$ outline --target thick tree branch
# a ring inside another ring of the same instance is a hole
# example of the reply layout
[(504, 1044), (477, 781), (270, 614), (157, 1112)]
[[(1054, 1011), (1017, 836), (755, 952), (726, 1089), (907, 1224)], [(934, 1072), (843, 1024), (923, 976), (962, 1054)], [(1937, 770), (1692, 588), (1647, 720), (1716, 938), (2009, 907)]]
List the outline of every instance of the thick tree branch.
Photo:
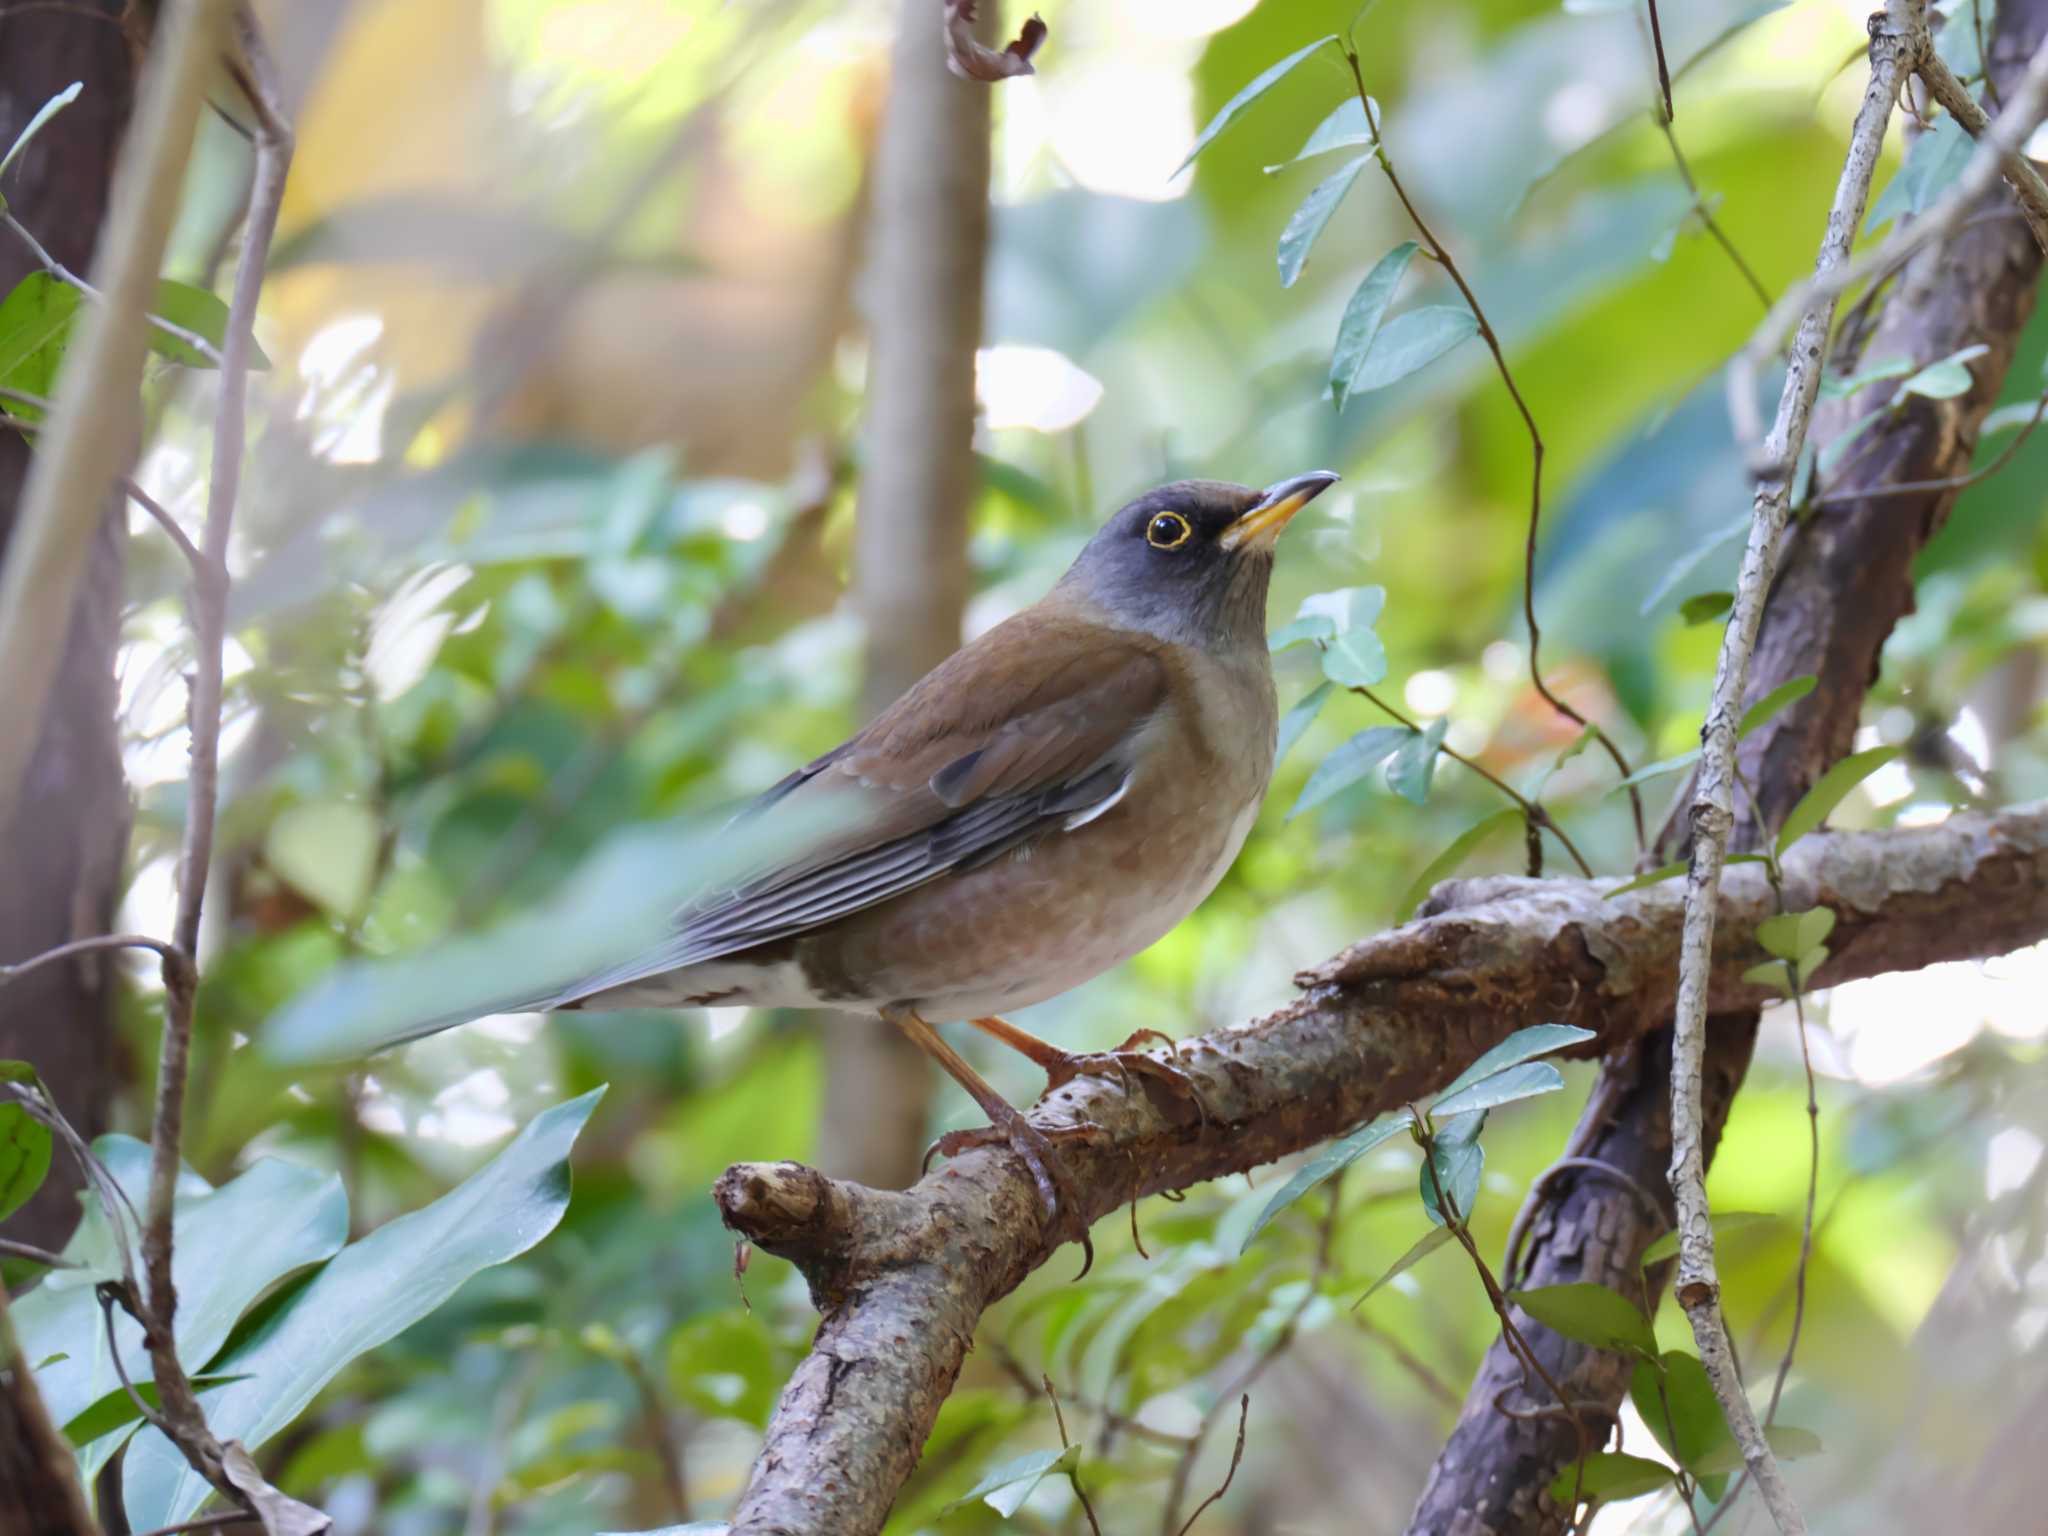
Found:
[[(1298, 978), (1305, 995), (1269, 1017), (1181, 1044), (1179, 1064), (1197, 1080), (1209, 1117), (1082, 1078), (1049, 1096), (1034, 1114), (1042, 1126), (1087, 1119), (1103, 1132), (1065, 1151), (1080, 1202), (1049, 1234), (1028, 1171), (1004, 1150), (974, 1151), (902, 1193), (870, 1191), (793, 1164), (734, 1166), (715, 1191), (729, 1226), (802, 1268), (825, 1315), (811, 1352), (787, 1386), (734, 1523), (735, 1532), (857, 1536), (878, 1531), (956, 1375), (981, 1314), (1089, 1222), (1142, 1195), (1188, 1187), (1298, 1152), (1434, 1089), (1516, 1027), (1561, 1020), (1597, 1030), (1594, 1050), (1612, 1053), (1664, 1022), (1675, 994), (1682, 893), (1669, 883), (1608, 900), (1592, 882), (1499, 878), (1440, 886), (1428, 917), (1355, 945)], [(1958, 816), (1940, 828), (1810, 837), (1786, 858), (1788, 899), (1837, 911), (1832, 956), (1815, 985), (2013, 950), (2048, 935), (2048, 803), (1989, 816)], [(1740, 866), (1725, 883), (1708, 1000), (1718, 1013), (1756, 1006), (1767, 994), (1740, 976), (1763, 957), (1752, 932), (1775, 905), (1759, 868)]]

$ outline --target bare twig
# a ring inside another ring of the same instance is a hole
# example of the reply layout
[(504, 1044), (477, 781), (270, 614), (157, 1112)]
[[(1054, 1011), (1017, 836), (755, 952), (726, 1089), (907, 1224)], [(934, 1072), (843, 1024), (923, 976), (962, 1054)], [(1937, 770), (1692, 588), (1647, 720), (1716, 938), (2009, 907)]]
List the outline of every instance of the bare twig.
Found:
[(89, 937), (58, 946), (15, 964), (0, 966), (0, 986), (13, 981), (45, 965), (89, 953), (111, 949), (141, 948), (155, 952), (160, 956), (166, 969), (189, 974), (190, 958), (175, 945), (145, 935), (133, 934), (116, 934)]
[[(226, 563), (245, 445), (247, 380), (254, 319), (290, 160), (290, 137), (268, 105), (259, 113), (252, 186), (225, 333), (206, 518), (202, 537), (203, 571), (219, 572), (218, 579), (196, 581), (190, 604), (194, 636), (194, 663), (189, 704), (190, 762), (184, 831), (178, 863), (179, 897), (173, 931), (175, 945), (186, 958), (196, 957), (215, 828), (227, 592)], [(172, 1265), (174, 1199), (179, 1167), (196, 989), (190, 969), (176, 975), (168, 965), (152, 1135), (152, 1164), (143, 1252), (148, 1291), (143, 1323), (167, 1433), (193, 1467), (229, 1497), (244, 1502), (243, 1493), (224, 1471), (223, 1448), (211, 1433), (177, 1355), (173, 1325), (176, 1302)], [(237, 30), (260, 94), (276, 95), (269, 59), (245, 13), (237, 15)]]
[(0, 709), (0, 822), (12, 816), (67, 633), (77, 588), (118, 466), (126, 460), (137, 431), (140, 408), (138, 383), (147, 342), (146, 316), (176, 209), (201, 102), (213, 67), (229, 0), (184, 0), (167, 6), (150, 51), (150, 67), (122, 146), (97, 275), (107, 299), (82, 313), (58, 382), (57, 404), (30, 468), (0, 581), (0, 673), (9, 680)]
[(1693, 214), (1721, 247), (1767, 313), (1772, 303), (1770, 292), (1715, 218), (1693, 175), (1676, 137), (1669, 114), (1667, 81), (1667, 112), (1659, 118), (1659, 126), (1670, 150), (1676, 168), (1691, 200)]
[(0, 1254), (23, 1259), (54, 1269), (65, 1269), (83, 1267), (78, 1264), (59, 1255), (23, 1242), (0, 1238)]
[[(1557, 714), (1592, 732), (1625, 780), (1631, 771), (1627, 758), (1604, 730), (1555, 693), (1543, 677), (1540, 662), (1541, 633), (1534, 602), (1535, 567), (1542, 508), (1542, 472), (1546, 449), (1540, 430), (1506, 360), (1503, 347), (1477, 297), (1451, 255), (1422, 216), (1400, 180), (1385, 145), (1376, 109), (1365, 83), (1359, 53), (1348, 36), (1340, 40), (1367, 121), (1372, 154), (1431, 257), (1452, 280), (1469, 309), (1529, 437), (1532, 451), (1530, 507), (1525, 544), (1523, 595), (1524, 616), (1529, 635), (1529, 670), (1533, 688)], [(1631, 783), (1628, 790), (1639, 847), (1647, 840), (1639, 788)]]
[(1212, 1505), (1219, 1501), (1227, 1492), (1241, 1463), (1246, 1445), (1246, 1430), (1249, 1406), (1249, 1393), (1240, 1396), (1240, 1419), (1232, 1458), (1223, 1481), (1190, 1515), (1186, 1523), (1180, 1527), (1177, 1536), (1186, 1536), (1198, 1518)]
[[(1054, 1411), (1057, 1430), (1062, 1450), (1068, 1450), (1071, 1445), (1058, 1395), (1048, 1374), (1041, 1373), (1041, 1385)], [(1069, 1482), (1088, 1523), (1092, 1536), (1103, 1536), (1101, 1526), (1076, 1470), (1069, 1471)]]
[(1665, 53), (1661, 30), (1661, 24), (1656, 0), (1646, 0), (1652, 43), (1663, 107), (1663, 122), (1667, 127), (1675, 115), (1671, 77)]
[(155, 1408), (144, 1399), (129, 1376), (116, 1337), (112, 1311), (117, 1301), (133, 1316), (138, 1310), (131, 1297), (124, 1295), (125, 1287), (115, 1282), (102, 1282), (96, 1289), (96, 1296), (102, 1312), (109, 1357), (122, 1387), (140, 1416), (148, 1423), (168, 1435), (172, 1433)]
[[(27, 227), (22, 224), (10, 213), (0, 210), (0, 221), (24, 242), (39, 264), (48, 275), (73, 288), (96, 304), (105, 301), (99, 290), (55, 259)], [(148, 325), (179, 341), (219, 367), (221, 352), (204, 336), (150, 312), (146, 317)]]
[(1723, 1319), (1706, 1191), (1702, 1077), (1711, 954), (1721, 876), (1731, 829), (1736, 730), (1753, 651), (1788, 512), (1790, 478), (1783, 468), (1799, 460), (1818, 389), (1823, 353), (1840, 289), (1826, 284), (1849, 263), (1849, 247), (1862, 221), (1885, 130), (1905, 74), (1928, 48), (1924, 0), (1890, 0), (1883, 21), (1871, 24), (1871, 79), (1856, 118), (1817, 262), (1811, 298), (1799, 325), (1774, 427), (1763, 456), (1773, 468), (1760, 476), (1754, 492), (1751, 530), (1720, 655), (1702, 737), (1702, 758), (1690, 811), (1693, 841), (1686, 892), (1674, 1032), (1671, 1185), (1676, 1199), (1680, 1248), (1676, 1294), (1688, 1317), (1701, 1359), (1737, 1443), (1782, 1536), (1805, 1532), (1805, 1523), (1750, 1406), (1736, 1366)]
[[(1931, 46), (1918, 61), (1917, 72), (1939, 104), (1949, 111), (1973, 138), (1981, 141), (1991, 126), (1991, 119)], [(2039, 246), (2048, 252), (2048, 184), (2020, 148), (2015, 147), (2003, 153), (1998, 169), (2012, 188), (2021, 213)], [(2024, 136), (2016, 144), (2025, 144)]]

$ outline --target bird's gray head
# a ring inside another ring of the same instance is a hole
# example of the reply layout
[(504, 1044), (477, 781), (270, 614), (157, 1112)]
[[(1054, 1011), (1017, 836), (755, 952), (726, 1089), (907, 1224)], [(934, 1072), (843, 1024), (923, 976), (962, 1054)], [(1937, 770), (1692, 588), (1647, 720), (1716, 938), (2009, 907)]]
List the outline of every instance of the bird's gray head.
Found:
[(1227, 482), (1186, 480), (1156, 488), (1123, 507), (1092, 538), (1059, 583), (1058, 591), (1091, 603), (1115, 623), (1172, 641), (1214, 648), (1253, 645), (1264, 651), (1267, 595), (1277, 537), (1296, 512), (1340, 477), (1330, 471), (1318, 471), (1286, 479), (1262, 491)]

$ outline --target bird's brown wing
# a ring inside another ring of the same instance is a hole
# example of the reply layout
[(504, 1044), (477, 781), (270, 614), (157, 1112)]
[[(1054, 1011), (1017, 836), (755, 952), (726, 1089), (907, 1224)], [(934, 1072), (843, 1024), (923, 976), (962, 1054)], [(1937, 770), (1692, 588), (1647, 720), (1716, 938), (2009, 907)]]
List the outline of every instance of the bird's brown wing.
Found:
[(951, 657), (856, 737), (774, 786), (736, 819), (735, 830), (780, 810), (828, 828), (812, 843), (741, 882), (692, 902), (678, 912), (676, 936), (657, 950), (583, 982), (563, 994), (562, 1002), (800, 934), (1098, 815), (1129, 783), (1137, 737), (1168, 696), (1169, 674), (1152, 645), (1093, 626), (1029, 612), (998, 627)]

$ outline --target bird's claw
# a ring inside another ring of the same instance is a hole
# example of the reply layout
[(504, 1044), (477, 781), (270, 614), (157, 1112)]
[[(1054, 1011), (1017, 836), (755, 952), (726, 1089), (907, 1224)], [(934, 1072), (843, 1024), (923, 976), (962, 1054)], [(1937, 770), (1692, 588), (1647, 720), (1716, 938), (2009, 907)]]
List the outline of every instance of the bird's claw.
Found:
[(1056, 1220), (1063, 1208), (1083, 1221), (1080, 1237), (1085, 1259), (1077, 1280), (1093, 1266), (1093, 1243), (1086, 1229), (1083, 1203), (1054, 1145), (1055, 1139), (1076, 1139), (1099, 1133), (1100, 1127), (1085, 1122), (1045, 1130), (1033, 1124), (1024, 1114), (1005, 1104), (992, 1117), (993, 1123), (984, 1127), (966, 1128), (945, 1132), (930, 1144), (924, 1156), (924, 1169), (928, 1172), (935, 1155), (952, 1159), (974, 1149), (999, 1146), (1011, 1150), (1029, 1169), (1049, 1222)]
[(1175, 1054), (1175, 1041), (1158, 1030), (1140, 1029), (1112, 1051), (1064, 1055), (1047, 1067), (1048, 1094), (1081, 1075), (1117, 1076), (1126, 1094), (1131, 1090), (1133, 1073), (1149, 1084), (1158, 1084), (1169, 1101), (1176, 1099), (1194, 1104), (1199, 1123), (1205, 1125), (1211, 1116), (1194, 1077), (1175, 1063), (1137, 1048), (1142, 1042), (1154, 1039), (1165, 1043), (1169, 1055)]

